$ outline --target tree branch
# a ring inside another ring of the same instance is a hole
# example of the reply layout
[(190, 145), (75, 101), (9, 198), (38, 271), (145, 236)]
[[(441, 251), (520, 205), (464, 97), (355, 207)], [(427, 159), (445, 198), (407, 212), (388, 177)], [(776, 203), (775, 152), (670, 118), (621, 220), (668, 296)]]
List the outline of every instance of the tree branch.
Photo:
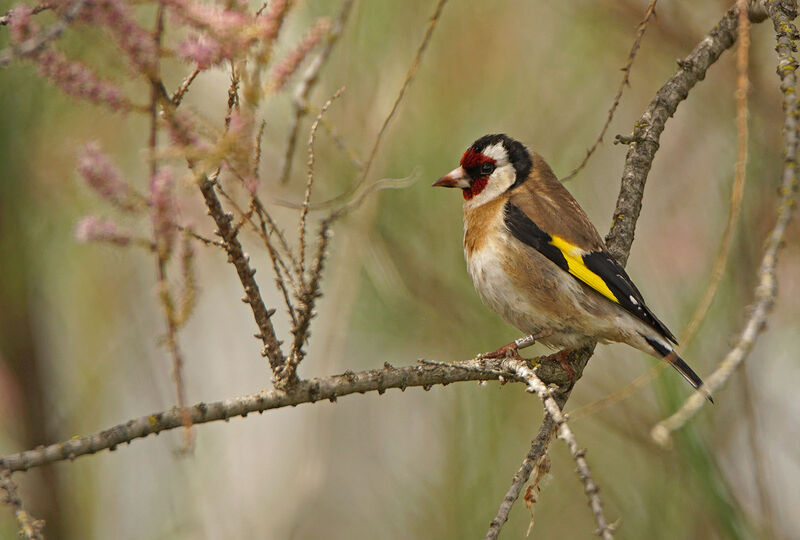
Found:
[[(199, 403), (187, 409), (193, 424), (201, 424), (273, 409), (326, 400), (334, 401), (339, 397), (355, 393), (377, 392), (381, 394), (390, 388), (422, 387), (426, 390), (433, 386), (465, 381), (479, 381), (515, 378), (515, 373), (504, 368), (501, 360), (474, 359), (447, 364), (422, 364), (396, 368), (388, 364), (382, 369), (357, 372), (347, 371), (340, 375), (299, 381), (289, 390), (272, 389), (245, 396), (212, 403)], [(50, 463), (74, 458), (104, 450), (114, 450), (120, 444), (183, 426), (184, 416), (179, 408), (172, 409), (131, 420), (97, 433), (18, 453), (0, 457), (0, 467), (13, 471), (24, 470)], [(543, 363), (537, 367), (538, 377), (549, 384), (565, 385), (570, 379), (568, 373), (555, 363)]]
[(264, 354), (268, 359), (273, 374), (277, 374), (286, 361), (280, 348), (280, 344), (270, 319), (275, 310), (268, 310), (265, 305), (258, 286), (254, 278), (255, 270), (249, 265), (249, 258), (245, 254), (234, 229), (231, 224), (232, 216), (224, 211), (216, 194), (213, 182), (207, 178), (203, 178), (200, 182), (199, 186), (210, 214), (217, 226), (219, 235), (229, 256), (229, 262), (234, 265), (246, 295), (243, 300), (250, 305), (260, 332), (257, 336), (264, 345)]
[(729, 10), (715, 27), (694, 49), (687, 57), (678, 61), (679, 69), (658, 91), (645, 112), (636, 123), (631, 137), (617, 136), (617, 141), (630, 144), (625, 163), (618, 199), (611, 229), (605, 240), (609, 251), (622, 265), (626, 263), (634, 236), (634, 229), (641, 210), (644, 186), (658, 148), (660, 137), (669, 118), (673, 116), (679, 104), (687, 97), (690, 90), (704, 77), (707, 70), (720, 56), (723, 52), (734, 44), (737, 36), (737, 11), (735, 7)]
[(0, 502), (12, 508), (18, 523), (19, 529), (19, 536), (29, 540), (44, 540), (42, 530), (45, 524), (43, 520), (36, 519), (25, 510), (17, 493), (17, 487), (11, 477), (11, 471), (0, 466), (0, 491), (4, 492), (4, 496)]
[[(775, 270), (778, 255), (793, 209), (796, 204), (795, 196), (798, 188), (798, 117), (800, 113), (800, 102), (798, 98), (796, 69), (799, 65), (792, 54), (798, 33), (797, 28), (790, 22), (797, 16), (796, 3), (775, 1), (769, 4), (769, 13), (777, 34), (778, 74), (780, 78), (783, 95), (784, 123), (784, 162), (776, 222), (767, 240), (765, 252), (757, 273), (758, 284), (755, 290), (755, 304), (734, 346), (706, 381), (704, 386), (711, 395), (724, 385), (737, 366), (746, 358), (764, 328), (776, 295), (776, 281)], [(668, 418), (658, 423), (651, 431), (652, 437), (663, 446), (669, 443), (671, 433), (685, 424), (703, 405), (703, 395), (698, 393), (690, 396), (679, 410)]]
[[(633, 137), (616, 137), (631, 146), (626, 156), (618, 199), (613, 216), (611, 229), (605, 239), (608, 250), (622, 265), (626, 265), (634, 237), (636, 224), (641, 210), (645, 184), (654, 158), (659, 146), (659, 140), (667, 121), (697, 82), (703, 79), (707, 70), (720, 56), (723, 52), (734, 44), (737, 36), (737, 11), (735, 7), (728, 11), (714, 28), (693, 50), (687, 57), (678, 62), (679, 70), (661, 87), (643, 115), (635, 124)], [(532, 447), (514, 478), (514, 482), (504, 498), (496, 518), (504, 522), (511, 506), (529, 477), (532, 467), (547, 450), (549, 438), (543, 436), (544, 429), (549, 429), (546, 418)], [(568, 360), (578, 380), (594, 350), (594, 345), (570, 354)], [(753, 13), (759, 3), (755, 2), (751, 7), (750, 17), (755, 20), (758, 14)], [(514, 487), (519, 482), (519, 488)]]

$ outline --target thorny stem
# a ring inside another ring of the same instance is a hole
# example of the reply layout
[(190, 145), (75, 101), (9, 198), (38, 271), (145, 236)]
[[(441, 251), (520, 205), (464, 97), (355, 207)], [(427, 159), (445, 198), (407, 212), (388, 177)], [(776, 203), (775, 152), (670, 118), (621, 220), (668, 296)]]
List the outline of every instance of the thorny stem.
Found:
[(271, 320), (274, 310), (268, 310), (265, 305), (258, 286), (254, 278), (255, 270), (249, 265), (249, 257), (245, 254), (241, 244), (232, 226), (232, 216), (223, 210), (215, 191), (214, 184), (207, 178), (202, 178), (199, 186), (210, 214), (217, 226), (218, 233), (226, 247), (230, 264), (234, 265), (245, 292), (244, 302), (250, 305), (259, 331), (258, 337), (264, 345), (264, 354), (268, 359), (273, 374), (277, 374), (284, 364), (285, 360)]

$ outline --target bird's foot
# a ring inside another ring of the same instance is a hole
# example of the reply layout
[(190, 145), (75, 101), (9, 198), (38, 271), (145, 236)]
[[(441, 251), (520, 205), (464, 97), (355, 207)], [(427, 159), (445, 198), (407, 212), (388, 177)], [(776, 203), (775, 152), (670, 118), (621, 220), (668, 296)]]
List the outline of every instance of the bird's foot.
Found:
[(568, 374), (571, 381), (571, 385), (574, 385), (577, 379), (576, 375), (574, 370), (567, 360), (567, 359), (572, 351), (571, 349), (565, 349), (558, 352), (541, 358), (540, 362), (557, 361)]
[(518, 351), (518, 346), (515, 341), (503, 346), (492, 352), (478, 354), (477, 359), (489, 359), (512, 358), (522, 361), (525, 361), (520, 355)]

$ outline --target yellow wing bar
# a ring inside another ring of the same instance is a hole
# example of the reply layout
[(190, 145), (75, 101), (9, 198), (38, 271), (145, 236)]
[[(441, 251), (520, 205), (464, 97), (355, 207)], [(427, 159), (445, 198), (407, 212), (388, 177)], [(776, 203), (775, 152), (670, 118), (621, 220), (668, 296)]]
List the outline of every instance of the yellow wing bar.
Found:
[(593, 289), (614, 302), (619, 304), (619, 301), (602, 278), (586, 266), (582, 258), (585, 251), (561, 238), (554, 235), (549, 243), (559, 250), (567, 261), (569, 273), (576, 277)]

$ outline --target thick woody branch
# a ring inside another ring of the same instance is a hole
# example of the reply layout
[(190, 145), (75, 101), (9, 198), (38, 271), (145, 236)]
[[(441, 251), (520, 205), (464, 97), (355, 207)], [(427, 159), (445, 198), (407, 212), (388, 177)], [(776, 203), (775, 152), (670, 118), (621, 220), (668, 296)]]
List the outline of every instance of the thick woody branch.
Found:
[[(797, 73), (798, 63), (792, 54), (798, 31), (791, 22), (797, 15), (795, 2), (771, 2), (768, 9), (777, 34), (778, 69), (783, 95), (784, 121), (784, 162), (776, 222), (767, 240), (765, 252), (758, 270), (758, 284), (755, 290), (755, 304), (734, 346), (706, 381), (704, 386), (711, 395), (726, 383), (732, 373), (748, 355), (765, 326), (775, 298), (777, 286), (775, 272), (778, 256), (793, 209), (796, 205), (796, 194), (798, 187), (798, 151), (800, 144), (798, 137), (798, 117), (800, 113), (797, 85)], [(660, 444), (668, 444), (671, 433), (685, 424), (703, 405), (702, 395), (691, 395), (678, 411), (655, 426), (650, 434)]]
[[(355, 372), (348, 371), (340, 375), (299, 381), (289, 390), (273, 389), (245, 396), (212, 403), (199, 403), (187, 409), (192, 424), (202, 424), (284, 407), (326, 400), (333, 401), (345, 395), (376, 391), (380, 394), (391, 388), (422, 387), (426, 390), (435, 385), (445, 385), (456, 382), (515, 379), (516, 375), (505, 368), (500, 360), (481, 360), (475, 359), (446, 364), (422, 364), (396, 368), (387, 364), (383, 369)], [(184, 421), (183, 411), (175, 408), (135, 419), (94, 434), (76, 438), (36, 449), (0, 457), (0, 467), (13, 471), (24, 470), (50, 463), (74, 458), (104, 450), (114, 450), (118, 446), (146, 436), (181, 427)], [(564, 385), (570, 376), (556, 363), (542, 363), (537, 369), (539, 378), (549, 384)]]

